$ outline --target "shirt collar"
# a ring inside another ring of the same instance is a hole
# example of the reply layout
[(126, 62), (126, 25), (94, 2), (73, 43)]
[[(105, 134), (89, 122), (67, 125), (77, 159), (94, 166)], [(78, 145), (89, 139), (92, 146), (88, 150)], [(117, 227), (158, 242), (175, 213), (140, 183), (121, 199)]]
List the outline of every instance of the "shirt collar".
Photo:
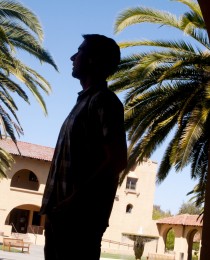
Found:
[(84, 89), (79, 92), (78, 93), (78, 99), (80, 99), (86, 97), (88, 95), (90, 95), (98, 91), (99, 90), (107, 88), (107, 82), (102, 82), (104, 83), (100, 83), (97, 85), (92, 86), (86, 89)]

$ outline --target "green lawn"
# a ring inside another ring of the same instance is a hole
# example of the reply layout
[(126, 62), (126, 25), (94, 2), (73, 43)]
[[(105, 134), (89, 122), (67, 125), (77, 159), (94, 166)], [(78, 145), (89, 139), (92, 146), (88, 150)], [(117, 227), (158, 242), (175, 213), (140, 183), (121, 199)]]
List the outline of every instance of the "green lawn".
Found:
[[(23, 252), (21, 250), (11, 247), (10, 252), (16, 252), (18, 253)], [(0, 250), (4, 250), (1, 248), (3, 247), (1, 243), (0, 245)], [(5, 251), (9, 251), (7, 246), (6, 248), (5, 246)]]
[[(106, 258), (118, 259), (129, 260), (135, 260), (135, 256), (126, 255), (118, 254), (105, 253), (101, 253), (101, 257)], [(146, 257), (142, 257), (141, 260), (146, 260)]]
[(117, 254), (105, 253), (101, 253), (101, 257), (105, 258), (120, 259), (131, 260), (135, 260), (135, 257), (133, 256), (125, 255)]

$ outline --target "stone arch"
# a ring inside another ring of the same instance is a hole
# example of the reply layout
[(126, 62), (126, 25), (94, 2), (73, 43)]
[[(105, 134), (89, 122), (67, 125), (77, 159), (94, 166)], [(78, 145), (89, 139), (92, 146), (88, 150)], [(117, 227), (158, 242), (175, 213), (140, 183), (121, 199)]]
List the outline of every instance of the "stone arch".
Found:
[(165, 227), (165, 228), (162, 232), (162, 236), (165, 243), (166, 239), (166, 238), (169, 231), (172, 227), (168, 226), (170, 227)]
[(39, 213), (40, 207), (36, 205), (30, 204), (22, 204), (12, 209), (8, 214), (5, 220), (5, 225), (11, 225), (12, 229), (12, 232), (17, 233), (25, 233), (42, 234), (44, 229), (43, 224), (44, 226), (44, 220), (43, 216), (40, 216)]
[(173, 252), (174, 251), (175, 241), (175, 231), (173, 227), (171, 227), (168, 231), (166, 235), (166, 238), (165, 251), (169, 253), (169, 252)]
[[(166, 227), (163, 232), (162, 234), (164, 243), (164, 252), (172, 251), (174, 250), (175, 240), (175, 231), (173, 227), (171, 226), (167, 227)], [(169, 237), (170, 235), (171, 232), (173, 236), (172, 239), (172, 246), (174, 247), (168, 248), (167, 247), (167, 243), (169, 243), (169, 239), (171, 239), (171, 237)]]
[(13, 187), (17, 188), (26, 189), (37, 191), (38, 191), (39, 187), (39, 181), (37, 176), (33, 171), (26, 169), (22, 169), (18, 171), (13, 175), (13, 176), (11, 180), (10, 186)]
[[(199, 245), (200, 243), (200, 237), (201, 239), (199, 231), (195, 228), (193, 229), (192, 229), (188, 232), (186, 237), (188, 246), (188, 259), (186, 260), (192, 260), (193, 258), (193, 244), (197, 242)], [(198, 255), (199, 253), (200, 247), (198, 250)]]

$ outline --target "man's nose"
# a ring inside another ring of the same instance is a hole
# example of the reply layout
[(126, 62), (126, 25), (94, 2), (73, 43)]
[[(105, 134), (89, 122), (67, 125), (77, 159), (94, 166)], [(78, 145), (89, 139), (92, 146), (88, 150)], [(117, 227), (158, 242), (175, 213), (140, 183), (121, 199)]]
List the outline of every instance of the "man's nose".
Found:
[(71, 56), (70, 59), (72, 61), (74, 61), (76, 54), (75, 54)]

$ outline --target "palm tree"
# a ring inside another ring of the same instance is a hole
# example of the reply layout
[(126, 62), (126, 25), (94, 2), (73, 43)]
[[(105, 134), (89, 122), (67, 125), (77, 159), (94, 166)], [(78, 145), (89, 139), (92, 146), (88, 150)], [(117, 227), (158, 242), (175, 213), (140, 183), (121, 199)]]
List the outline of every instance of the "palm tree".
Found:
[[(43, 31), (40, 22), (34, 13), (16, 1), (6, 0), (0, 0), (0, 127), (0, 139), (3, 135), (9, 135), (16, 144), (15, 132), (19, 135), (24, 133), (16, 114), (18, 108), (14, 100), (13, 94), (15, 93), (26, 102), (30, 104), (29, 99), (22, 86), (20, 83), (24, 85), (34, 96), (39, 103), (45, 115), (47, 115), (47, 109), (43, 97), (39, 91), (40, 89), (49, 95), (51, 91), (51, 87), (48, 81), (37, 72), (17, 58), (18, 51), (24, 51), (39, 59), (40, 63), (47, 63), (53, 66), (58, 71), (57, 67), (49, 52), (42, 47), (43, 35)], [(12, 156), (0, 148), (0, 177), (6, 177), (6, 171), (11, 165), (13, 161)]]
[(201, 256), (201, 260), (210, 259), (210, 246), (206, 245), (210, 226), (210, 179), (205, 166), (205, 160), (210, 162), (208, 157), (210, 125), (210, 46), (205, 25), (199, 5), (191, 0), (176, 0), (188, 6), (189, 10), (179, 17), (167, 12), (142, 7), (130, 8), (120, 13), (116, 20), (114, 33), (118, 33), (127, 27), (135, 24), (148, 23), (164, 25), (175, 28), (192, 38), (196, 45), (184, 40), (147, 40), (131, 41), (119, 43), (121, 49), (136, 46), (143, 46), (154, 47), (146, 51), (133, 54), (123, 58), (118, 71), (110, 79), (110, 88), (116, 92), (125, 92), (125, 125), (129, 142), (128, 155), (128, 166), (121, 176), (121, 182), (132, 167), (150, 157), (155, 150), (164, 142), (167, 137), (171, 138), (160, 164), (157, 175), (157, 182), (162, 182), (167, 176), (173, 166), (176, 171), (180, 171), (187, 165), (191, 164), (191, 178), (199, 178), (199, 185), (206, 183), (205, 199)]

